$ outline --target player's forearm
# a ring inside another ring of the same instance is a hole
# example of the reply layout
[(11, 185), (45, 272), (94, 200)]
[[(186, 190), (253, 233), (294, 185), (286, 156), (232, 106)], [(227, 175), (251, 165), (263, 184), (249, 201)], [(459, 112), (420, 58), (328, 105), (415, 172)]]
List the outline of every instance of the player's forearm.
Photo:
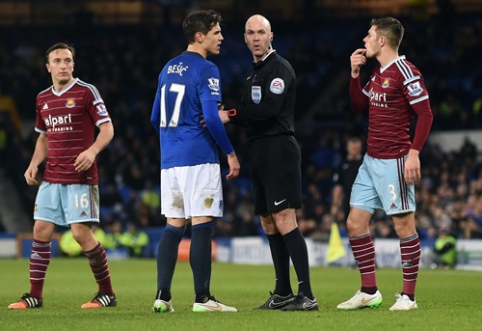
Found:
[(204, 119), (207, 127), (209, 131), (217, 143), (226, 154), (231, 154), (234, 150), (231, 144), (226, 132), (222, 121), (218, 114), (217, 105), (212, 101), (202, 103)]
[(333, 194), (332, 203), (335, 205), (340, 206), (342, 202), (342, 196), (343, 198), (342, 191), (342, 186), (338, 184), (336, 184), (333, 189), (333, 191), (332, 196)]
[(34, 153), (31, 160), (30, 164), (35, 166), (37, 167), (44, 161), (47, 156), (48, 150), (48, 144), (47, 135), (43, 133), (38, 137), (36, 144)]
[(113, 138), (114, 136), (114, 130), (113, 125), (111, 121), (103, 123), (102, 124), (98, 126), (100, 131), (94, 143), (89, 149), (93, 151), (96, 155), (106, 148)]

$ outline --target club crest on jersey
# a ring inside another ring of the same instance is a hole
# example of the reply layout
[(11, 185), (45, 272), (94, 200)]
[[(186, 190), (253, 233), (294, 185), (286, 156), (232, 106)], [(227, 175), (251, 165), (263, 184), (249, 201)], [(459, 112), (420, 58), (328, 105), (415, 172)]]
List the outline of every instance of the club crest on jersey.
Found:
[(104, 104), (102, 103), (101, 103), (96, 106), (96, 107), (98, 111), (97, 112), (98, 115), (101, 116), (107, 116), (108, 114), (107, 110)]
[(423, 88), (421, 86), (419, 81), (411, 83), (407, 86), (408, 90), (408, 94), (413, 97), (418, 96), (423, 92)]
[(219, 95), (220, 86), (219, 83), (219, 79), (214, 77), (210, 77), (212, 78), (208, 78), (208, 83), (209, 81), (208, 87), (209, 87), (211, 91), (211, 95)]
[(261, 87), (259, 86), (252, 86), (251, 89), (251, 97), (253, 101), (255, 104), (259, 104), (261, 100), (262, 96)]
[(284, 92), (285, 84), (282, 78), (276, 78), (274, 79), (273, 79), (270, 85), (270, 91), (275, 94), (281, 94)]
[(73, 98), (69, 98), (68, 100), (67, 98), (66, 105), (64, 105), (68, 108), (73, 108), (75, 105), (75, 100)]
[(389, 79), (385, 79), (382, 84), (382, 88), (388, 88), (390, 85), (390, 81)]

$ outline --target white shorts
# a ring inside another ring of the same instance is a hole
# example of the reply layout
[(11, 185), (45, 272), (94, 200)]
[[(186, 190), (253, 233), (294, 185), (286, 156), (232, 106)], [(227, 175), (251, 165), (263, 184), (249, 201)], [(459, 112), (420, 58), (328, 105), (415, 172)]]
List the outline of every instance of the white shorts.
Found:
[(193, 166), (177, 167), (166, 169), (161, 169), (161, 213), (170, 218), (182, 218), (189, 219), (192, 217), (204, 216), (223, 217), (223, 194), (222, 190), (220, 165), (215, 163), (210, 163)]

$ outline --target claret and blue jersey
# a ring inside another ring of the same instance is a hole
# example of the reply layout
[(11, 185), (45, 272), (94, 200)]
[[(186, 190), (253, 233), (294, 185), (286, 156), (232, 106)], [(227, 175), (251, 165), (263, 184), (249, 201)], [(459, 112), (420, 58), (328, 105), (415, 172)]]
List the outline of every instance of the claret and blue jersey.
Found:
[(222, 102), (219, 70), (214, 64), (197, 53), (187, 51), (169, 61), (159, 75), (158, 86), (151, 116), (151, 122), (160, 134), (161, 156), (161, 169), (184, 166), (190, 166), (207, 163), (219, 163), (219, 156), (216, 142), (207, 128), (201, 126), (202, 103), (208, 101)]

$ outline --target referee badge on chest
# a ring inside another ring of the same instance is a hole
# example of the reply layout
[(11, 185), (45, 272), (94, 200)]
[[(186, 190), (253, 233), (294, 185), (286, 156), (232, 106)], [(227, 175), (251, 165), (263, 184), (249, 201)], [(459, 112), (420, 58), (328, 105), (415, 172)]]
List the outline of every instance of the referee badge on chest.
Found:
[(255, 104), (259, 104), (261, 100), (262, 97), (261, 86), (252, 86), (251, 89), (251, 97), (253, 101)]

